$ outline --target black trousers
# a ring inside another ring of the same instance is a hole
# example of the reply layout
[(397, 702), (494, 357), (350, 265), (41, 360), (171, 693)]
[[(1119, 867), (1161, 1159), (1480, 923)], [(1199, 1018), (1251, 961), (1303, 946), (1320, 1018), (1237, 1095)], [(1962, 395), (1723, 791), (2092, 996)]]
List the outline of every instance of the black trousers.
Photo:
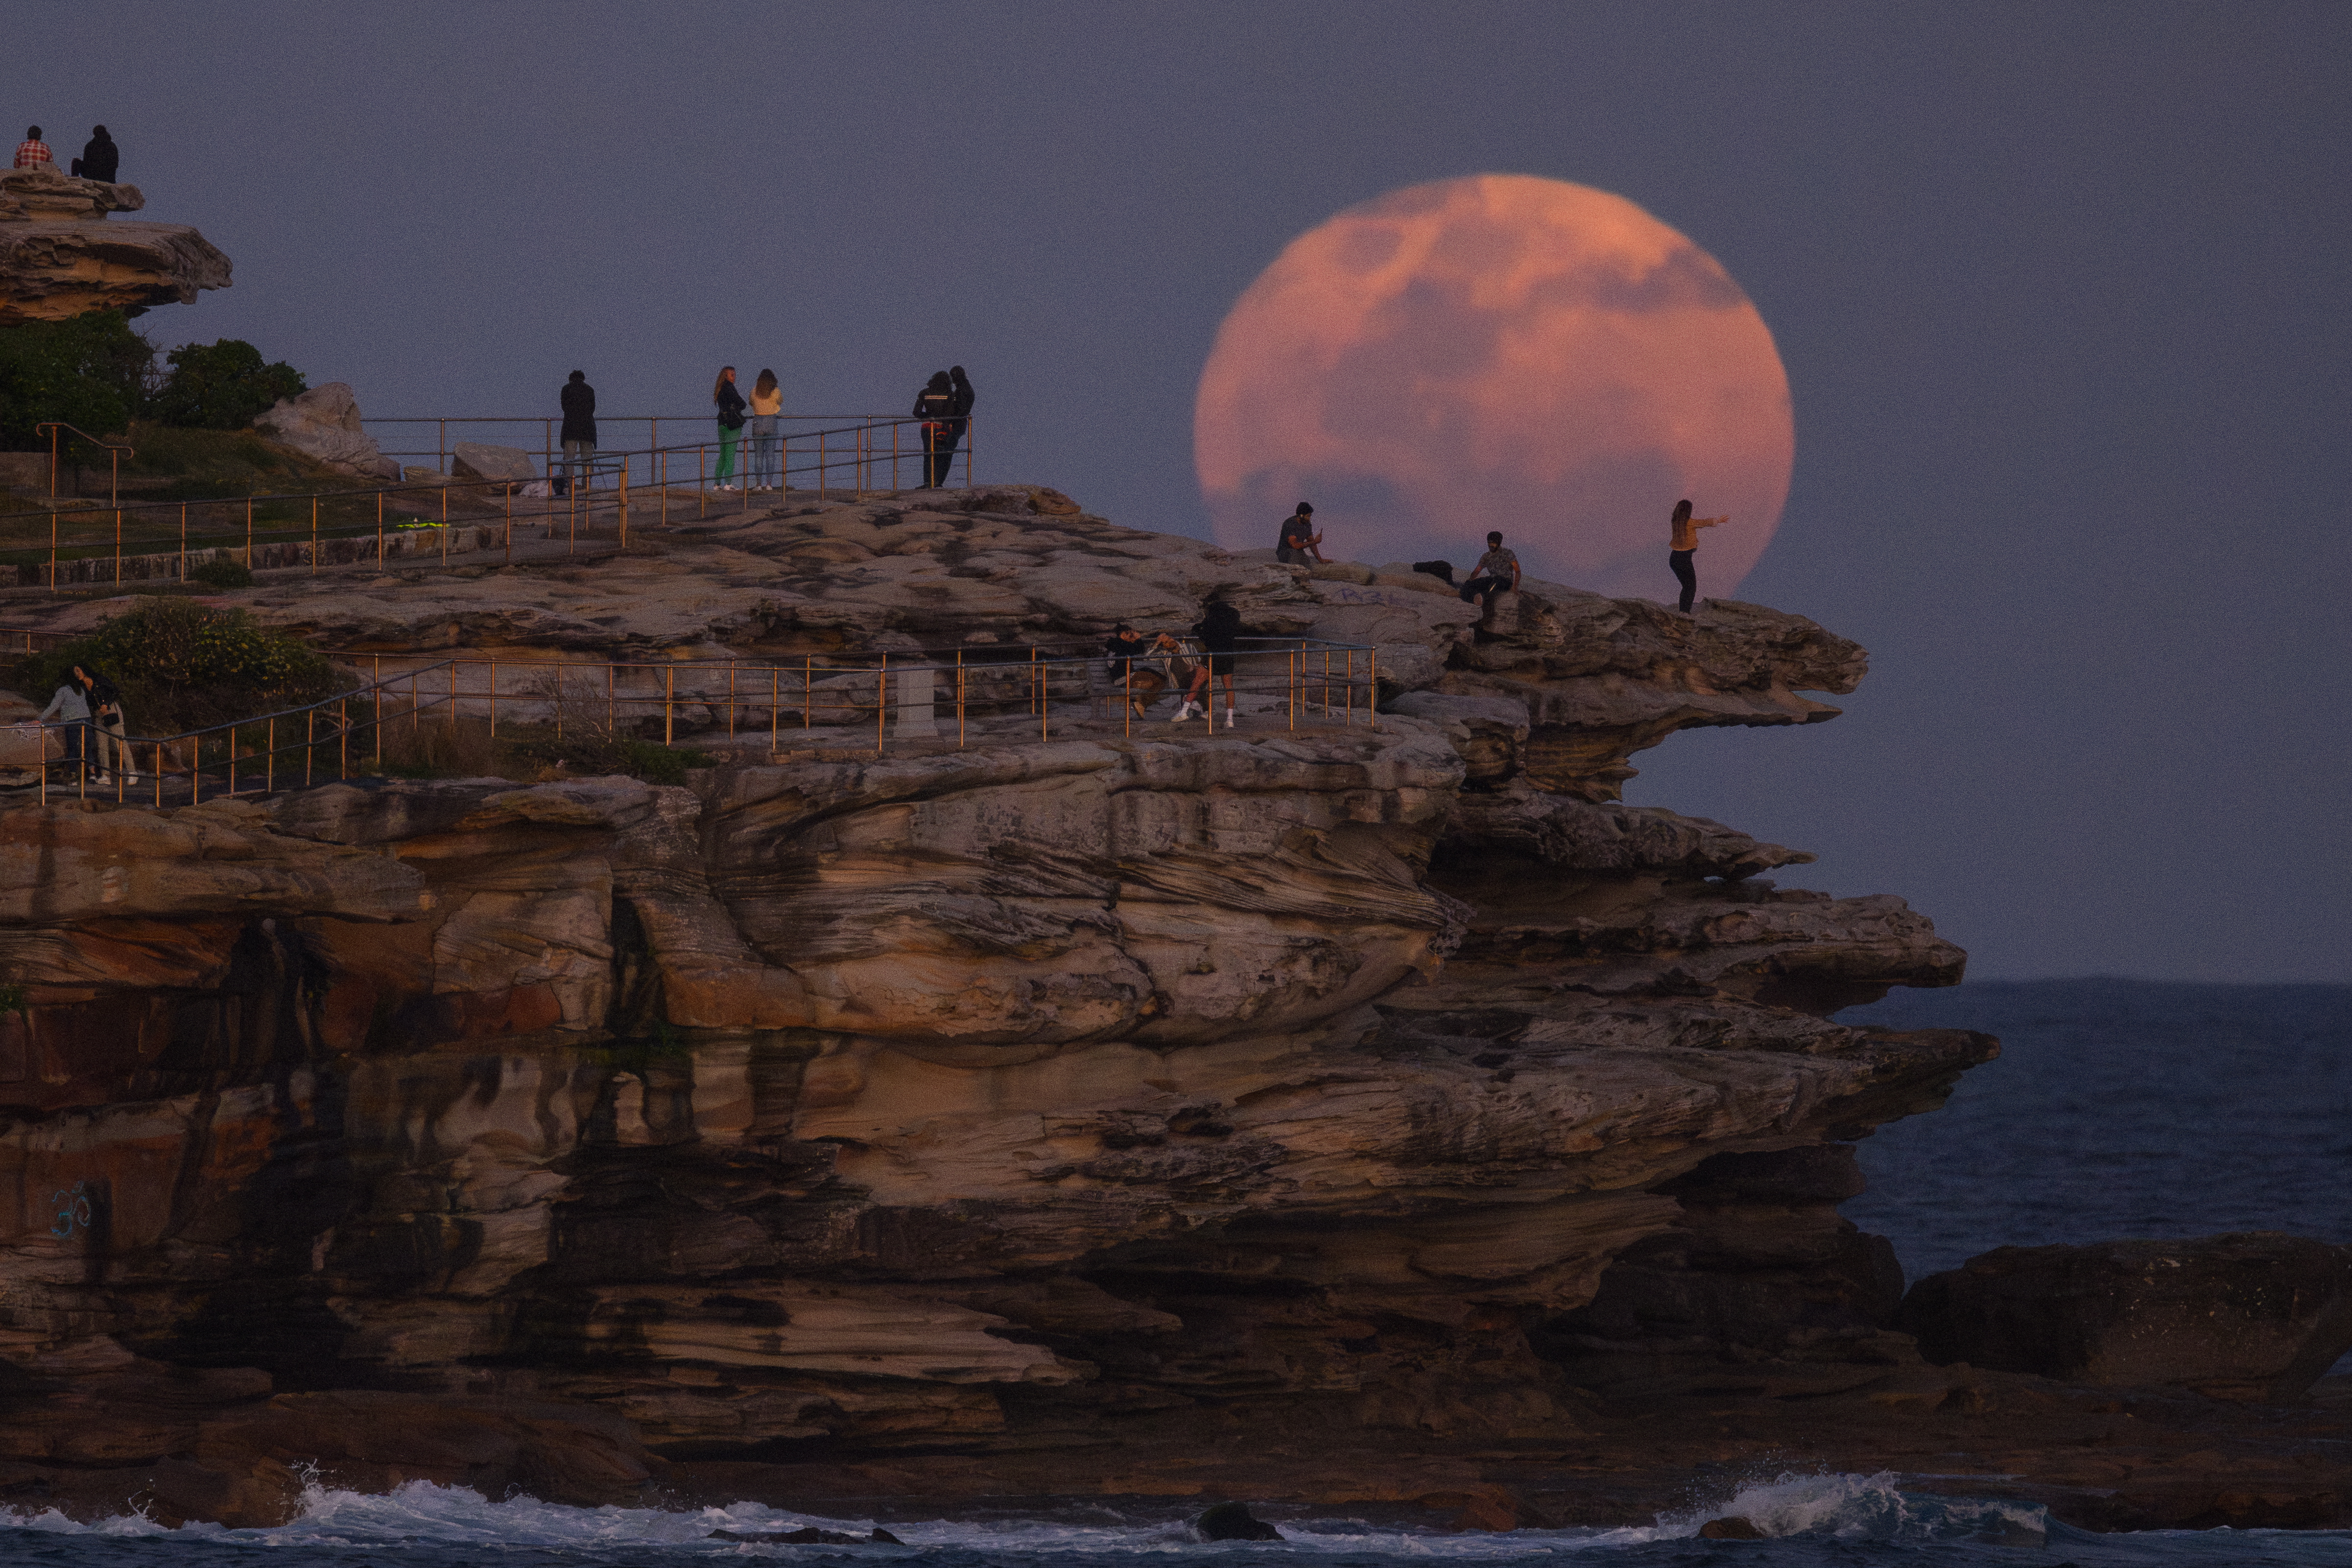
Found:
[(929, 437), (926, 458), (926, 488), (944, 488), (951, 472), (953, 458), (961, 437), (961, 430), (950, 427)]
[(1491, 608), (1492, 596), (1497, 592), (1507, 590), (1511, 586), (1509, 579), (1497, 576), (1475, 577), (1463, 584), (1460, 590), (1460, 597), (1465, 604), (1475, 600)]
[(1681, 585), (1679, 608), (1686, 613), (1691, 610), (1697, 588), (1694, 560), (1695, 551), (1670, 551), (1669, 559), (1670, 567)]

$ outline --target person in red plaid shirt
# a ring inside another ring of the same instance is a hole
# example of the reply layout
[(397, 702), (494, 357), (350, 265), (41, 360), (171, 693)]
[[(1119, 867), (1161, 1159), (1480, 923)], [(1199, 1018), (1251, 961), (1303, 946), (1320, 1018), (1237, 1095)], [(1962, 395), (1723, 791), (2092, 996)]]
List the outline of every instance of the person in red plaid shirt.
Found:
[(42, 131), (37, 124), (27, 128), (26, 140), (20, 142), (16, 152), (14, 167), (20, 169), (45, 163), (54, 165), (54, 159), (50, 148), (41, 140)]

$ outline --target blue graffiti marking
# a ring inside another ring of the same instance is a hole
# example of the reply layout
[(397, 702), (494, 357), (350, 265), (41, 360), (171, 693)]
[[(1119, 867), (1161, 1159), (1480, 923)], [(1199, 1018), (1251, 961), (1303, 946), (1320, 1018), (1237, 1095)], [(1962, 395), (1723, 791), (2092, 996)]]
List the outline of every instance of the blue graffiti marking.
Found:
[(78, 1228), (87, 1230), (90, 1226), (93, 1210), (84, 1182), (76, 1182), (72, 1188), (59, 1190), (51, 1200), (56, 1205), (56, 1219), (51, 1227), (51, 1234), (61, 1238), (69, 1238)]

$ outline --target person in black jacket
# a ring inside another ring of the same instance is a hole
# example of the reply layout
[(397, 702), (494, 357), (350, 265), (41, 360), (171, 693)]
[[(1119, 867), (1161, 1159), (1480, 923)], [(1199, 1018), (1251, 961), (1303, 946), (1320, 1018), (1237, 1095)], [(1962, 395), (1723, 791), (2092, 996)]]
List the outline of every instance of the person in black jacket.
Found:
[(911, 413), (925, 422), (921, 426), (925, 453), (925, 488), (941, 489), (947, 477), (954, 445), (956, 397), (950, 372), (934, 373), (916, 400)]
[[(975, 394), (963, 367), (956, 364), (950, 369), (952, 417), (949, 422), (945, 443), (946, 462), (941, 476), (943, 479), (951, 475), (953, 455), (968, 432), (969, 419), (974, 406)], [(967, 465), (966, 483), (971, 483)]]
[(599, 438), (595, 421), (596, 395), (582, 371), (574, 370), (559, 395), (563, 416), (561, 437), (567, 488), (581, 489), (583, 474), (589, 487), (593, 487), (593, 459)]
[(1212, 676), (1223, 676), (1226, 700), (1226, 729), (1234, 728), (1234, 653), (1243, 629), (1239, 609), (1219, 597), (1206, 603), (1202, 618), (1192, 627), (1192, 635), (1207, 657), (1194, 665), (1191, 684), (1175, 721), (1181, 721), (1196, 713), (1213, 727)]
[(723, 367), (714, 385), (712, 401), (716, 406), (720, 449), (713, 488), (719, 490), (736, 490), (739, 487), (730, 481), (736, 478), (737, 452), (745, 418), (745, 401), (735, 383), (735, 366)]
[(119, 167), (119, 148), (111, 139), (106, 127), (101, 124), (93, 127), (92, 138), (85, 146), (82, 156), (71, 162), (69, 173), (75, 176), (107, 183), (116, 182)]

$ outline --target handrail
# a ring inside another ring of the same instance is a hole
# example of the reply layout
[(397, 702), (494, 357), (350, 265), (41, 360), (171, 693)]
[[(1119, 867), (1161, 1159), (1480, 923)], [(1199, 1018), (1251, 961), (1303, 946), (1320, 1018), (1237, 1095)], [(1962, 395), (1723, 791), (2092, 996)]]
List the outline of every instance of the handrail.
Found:
[(52, 444), (52, 459), (50, 478), (50, 497), (55, 500), (57, 492), (57, 480), (59, 463), (59, 430), (68, 430), (86, 442), (109, 451), (110, 455), (110, 505), (119, 498), (119, 466), (122, 455), (135, 456), (135, 448), (126, 444), (110, 443), (64, 421), (46, 421), (33, 426), (36, 436), (46, 430), (50, 434)]
[[(121, 503), (118, 490), (112, 497), (114, 582), (122, 582), (126, 519), (177, 509), (177, 578), (187, 576), (191, 508), (242, 507), (244, 563), (251, 570), (257, 539), (310, 538), (309, 563), (314, 573), (320, 563), (320, 542), (323, 537), (357, 537), (370, 531), (366, 521), (321, 524), (321, 506), (373, 499), (377, 564), (386, 560), (386, 504), (394, 497), (439, 494), (441, 514), (437, 522), (420, 521), (419, 526), (441, 528), (441, 554), (448, 556), (449, 493), (499, 492), (503, 498), (504, 552), (512, 560), (515, 480), (437, 479), (428, 481), (407, 480), (335, 490), (267, 492), (211, 500)], [(845, 488), (833, 480), (845, 469), (851, 493), (860, 497), (876, 492), (879, 467), (887, 460), (890, 468), (888, 494), (903, 494), (903, 465), (911, 461), (924, 466), (919, 477), (928, 483), (936, 455), (920, 444), (901, 440), (901, 428), (939, 422), (895, 416), (865, 424), (778, 434), (773, 457), (777, 493), (789, 490), (793, 474), (815, 477), (815, 495), (821, 500)], [(538, 510), (523, 510), (523, 520), (568, 523), (571, 550), (576, 551), (583, 524), (593, 526), (594, 472), (619, 461), (617, 489), (612, 492), (619, 544), (627, 549), (630, 472), (635, 459), (645, 459), (661, 525), (669, 526), (674, 490), (687, 481), (670, 478), (673, 457), (696, 452), (697, 517), (708, 517), (712, 500), (709, 458), (712, 441), (599, 451), (591, 460), (587, 486), (568, 485), (560, 503), (552, 496)], [(311, 513), (308, 529), (257, 529), (255, 509), (275, 503), (309, 501)], [(50, 590), (57, 591), (61, 552), (60, 515), (53, 510), (47, 565)], [(767, 456), (761, 440), (746, 427), (739, 447), (748, 464)], [(236, 549), (234, 515), (217, 545), (197, 547)], [(751, 485), (738, 484), (744, 512), (751, 511)], [(102, 559), (107, 550), (102, 539), (85, 552)], [(970, 480), (971, 447), (964, 444), (965, 479)], [(882, 450), (877, 433), (889, 430), (888, 450)], [(793, 462), (793, 442), (801, 442), (802, 461)], [(10, 557), (9, 547), (0, 545), (0, 562)], [(835, 437), (848, 437), (845, 447), (831, 445)], [(808, 455), (806, 442), (816, 441), (814, 456)], [(173, 552), (167, 538), (161, 552)], [(968, 428), (971, 416), (960, 416)]]
[[(678, 742), (680, 709), (719, 714), (731, 744), (742, 716), (766, 713), (770, 760), (781, 753), (785, 711), (796, 712), (803, 741), (872, 722), (875, 755), (884, 755), (891, 732), (911, 740), (939, 740), (950, 709), (959, 751), (1002, 730), (1007, 718), (1034, 719), (1039, 740), (1051, 739), (1055, 703), (1083, 702), (1096, 718), (1105, 698), (1118, 701), (1123, 736), (1175, 687), (1174, 658), (1208, 657), (1139, 650), (1130, 658), (1103, 649), (1051, 657), (1041, 643), (960, 647), (953, 659), (909, 662), (893, 652), (803, 658), (800, 671), (775, 660), (580, 662), (449, 658), (384, 678), (379, 655), (373, 679), (312, 702), (164, 737), (122, 737), (88, 719), (16, 726), (38, 731), (40, 799), (47, 804), (52, 766), (70, 766), (79, 798), (89, 798), (92, 760), (86, 755), (54, 763), (47, 758), (47, 731), (79, 731), (122, 803), (142, 750), (149, 756), (154, 805), (165, 805), (166, 777), (186, 779), (188, 804), (205, 799), (206, 773), (224, 773), (227, 794), (276, 793), (280, 759), (300, 759), (301, 786), (320, 783), (325, 748), (336, 780), (352, 778), (352, 742), (373, 731), (374, 768), (383, 768), (387, 727), (405, 721), (415, 744), (423, 712), (442, 708), (453, 737), (465, 703), (487, 710), (488, 737), (495, 743), (503, 700), (510, 725), (540, 710), (551, 719), (559, 746), (568, 711), (608, 741), (633, 739), (623, 728), (625, 710), (659, 710), (665, 747)], [(1234, 658), (1255, 662), (1247, 687), (1254, 698), (1277, 692), (1287, 733), (1320, 717), (1353, 729), (1359, 708), (1377, 731), (1377, 648), (1305, 637), (1243, 637)], [(681, 671), (725, 669), (724, 691), (677, 689)], [(550, 685), (499, 690), (500, 665), (525, 669)], [(659, 678), (659, 692), (625, 690), (627, 670)], [(488, 669), (487, 690), (463, 686), (460, 674), (467, 667)], [(1231, 729), (1239, 675), (1223, 676)], [(573, 676), (590, 677), (587, 696), (574, 699), (564, 683)], [(299, 721), (302, 738), (278, 743), (279, 727)], [(261, 743), (241, 750), (241, 736), (257, 729)], [(797, 693), (784, 681), (787, 673), (800, 677)], [(110, 745), (117, 751), (111, 771), (104, 765)], [(1204, 691), (1213, 711), (1215, 678)], [(208, 765), (206, 741), (220, 743)], [(593, 678), (602, 671), (601, 703)]]

